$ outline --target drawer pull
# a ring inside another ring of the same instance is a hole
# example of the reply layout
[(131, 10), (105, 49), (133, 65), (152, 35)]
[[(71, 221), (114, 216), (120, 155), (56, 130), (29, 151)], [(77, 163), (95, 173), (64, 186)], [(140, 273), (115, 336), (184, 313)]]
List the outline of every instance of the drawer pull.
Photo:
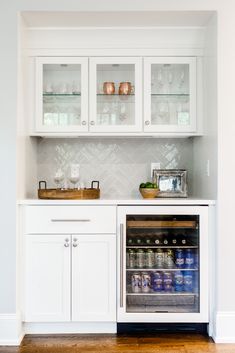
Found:
[(92, 220), (88, 219), (51, 219), (51, 222), (89, 222)]

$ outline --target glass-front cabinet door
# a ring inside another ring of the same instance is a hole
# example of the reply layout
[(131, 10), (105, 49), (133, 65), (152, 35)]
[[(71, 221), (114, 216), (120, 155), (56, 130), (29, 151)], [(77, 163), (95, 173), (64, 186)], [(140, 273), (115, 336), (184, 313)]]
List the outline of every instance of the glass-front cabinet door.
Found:
[(36, 62), (36, 132), (84, 132), (88, 131), (88, 58), (58, 57), (37, 57)]
[(120, 227), (120, 276), (119, 321), (160, 322), (208, 322), (208, 269), (207, 265), (208, 255), (207, 207), (200, 207), (163, 207), (147, 207), (132, 207), (122, 208), (119, 213)]
[(138, 132), (142, 130), (142, 58), (134, 57), (96, 57), (90, 59), (89, 85), (90, 95), (90, 108), (89, 112), (90, 122), (90, 132)]
[(192, 57), (150, 57), (144, 59), (144, 110), (145, 114), (144, 119), (144, 132), (183, 132), (196, 132), (196, 58)]

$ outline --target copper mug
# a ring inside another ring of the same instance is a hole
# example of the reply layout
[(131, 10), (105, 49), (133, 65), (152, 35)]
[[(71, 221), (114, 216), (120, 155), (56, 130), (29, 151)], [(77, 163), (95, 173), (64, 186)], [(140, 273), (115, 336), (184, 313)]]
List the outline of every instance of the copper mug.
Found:
[(132, 93), (132, 89), (131, 82), (121, 82), (119, 86), (119, 95), (128, 95)]
[(114, 82), (104, 82), (103, 85), (103, 90), (104, 94), (111, 95), (115, 93), (115, 86)]

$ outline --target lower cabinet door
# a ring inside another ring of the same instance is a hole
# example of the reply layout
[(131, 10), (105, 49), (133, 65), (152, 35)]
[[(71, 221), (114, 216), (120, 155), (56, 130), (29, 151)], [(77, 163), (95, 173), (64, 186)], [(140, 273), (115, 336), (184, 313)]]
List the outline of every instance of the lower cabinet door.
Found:
[(25, 235), (26, 242), (25, 247), (26, 251), (25, 258), (25, 280), (24, 311), (25, 315), (24, 320), (27, 322), (49, 322), (70, 321), (70, 284), (71, 286), (70, 275), (71, 247), (70, 248), (71, 237), (64, 235)]
[(116, 237), (113, 233), (112, 235), (81, 235), (72, 237), (72, 321), (116, 321)]

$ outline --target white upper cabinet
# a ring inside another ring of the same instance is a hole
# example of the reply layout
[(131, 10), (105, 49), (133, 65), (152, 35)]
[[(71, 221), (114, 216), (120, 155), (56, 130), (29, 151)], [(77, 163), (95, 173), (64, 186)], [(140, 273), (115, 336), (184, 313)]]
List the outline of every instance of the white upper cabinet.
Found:
[(56, 57), (37, 57), (36, 62), (36, 122), (35, 126), (36, 132), (61, 132), (65, 133), (76, 132), (84, 132), (88, 131), (88, 58)]
[(201, 133), (201, 120), (202, 116), (201, 107), (202, 94), (201, 75), (201, 66), (197, 64), (197, 57), (126, 57), (121, 57), (40, 57), (36, 58), (36, 104), (35, 111), (36, 119), (34, 123), (33, 134), (41, 136), (62, 136), (97, 135), (146, 136), (193, 135)]
[(167, 133), (183, 133), (196, 132), (196, 58), (190, 57), (149, 57), (144, 59), (144, 132)]
[(142, 131), (142, 58), (136, 57), (96, 57), (90, 59), (90, 68), (89, 83), (90, 99), (89, 103), (90, 127), (90, 132), (138, 132)]

